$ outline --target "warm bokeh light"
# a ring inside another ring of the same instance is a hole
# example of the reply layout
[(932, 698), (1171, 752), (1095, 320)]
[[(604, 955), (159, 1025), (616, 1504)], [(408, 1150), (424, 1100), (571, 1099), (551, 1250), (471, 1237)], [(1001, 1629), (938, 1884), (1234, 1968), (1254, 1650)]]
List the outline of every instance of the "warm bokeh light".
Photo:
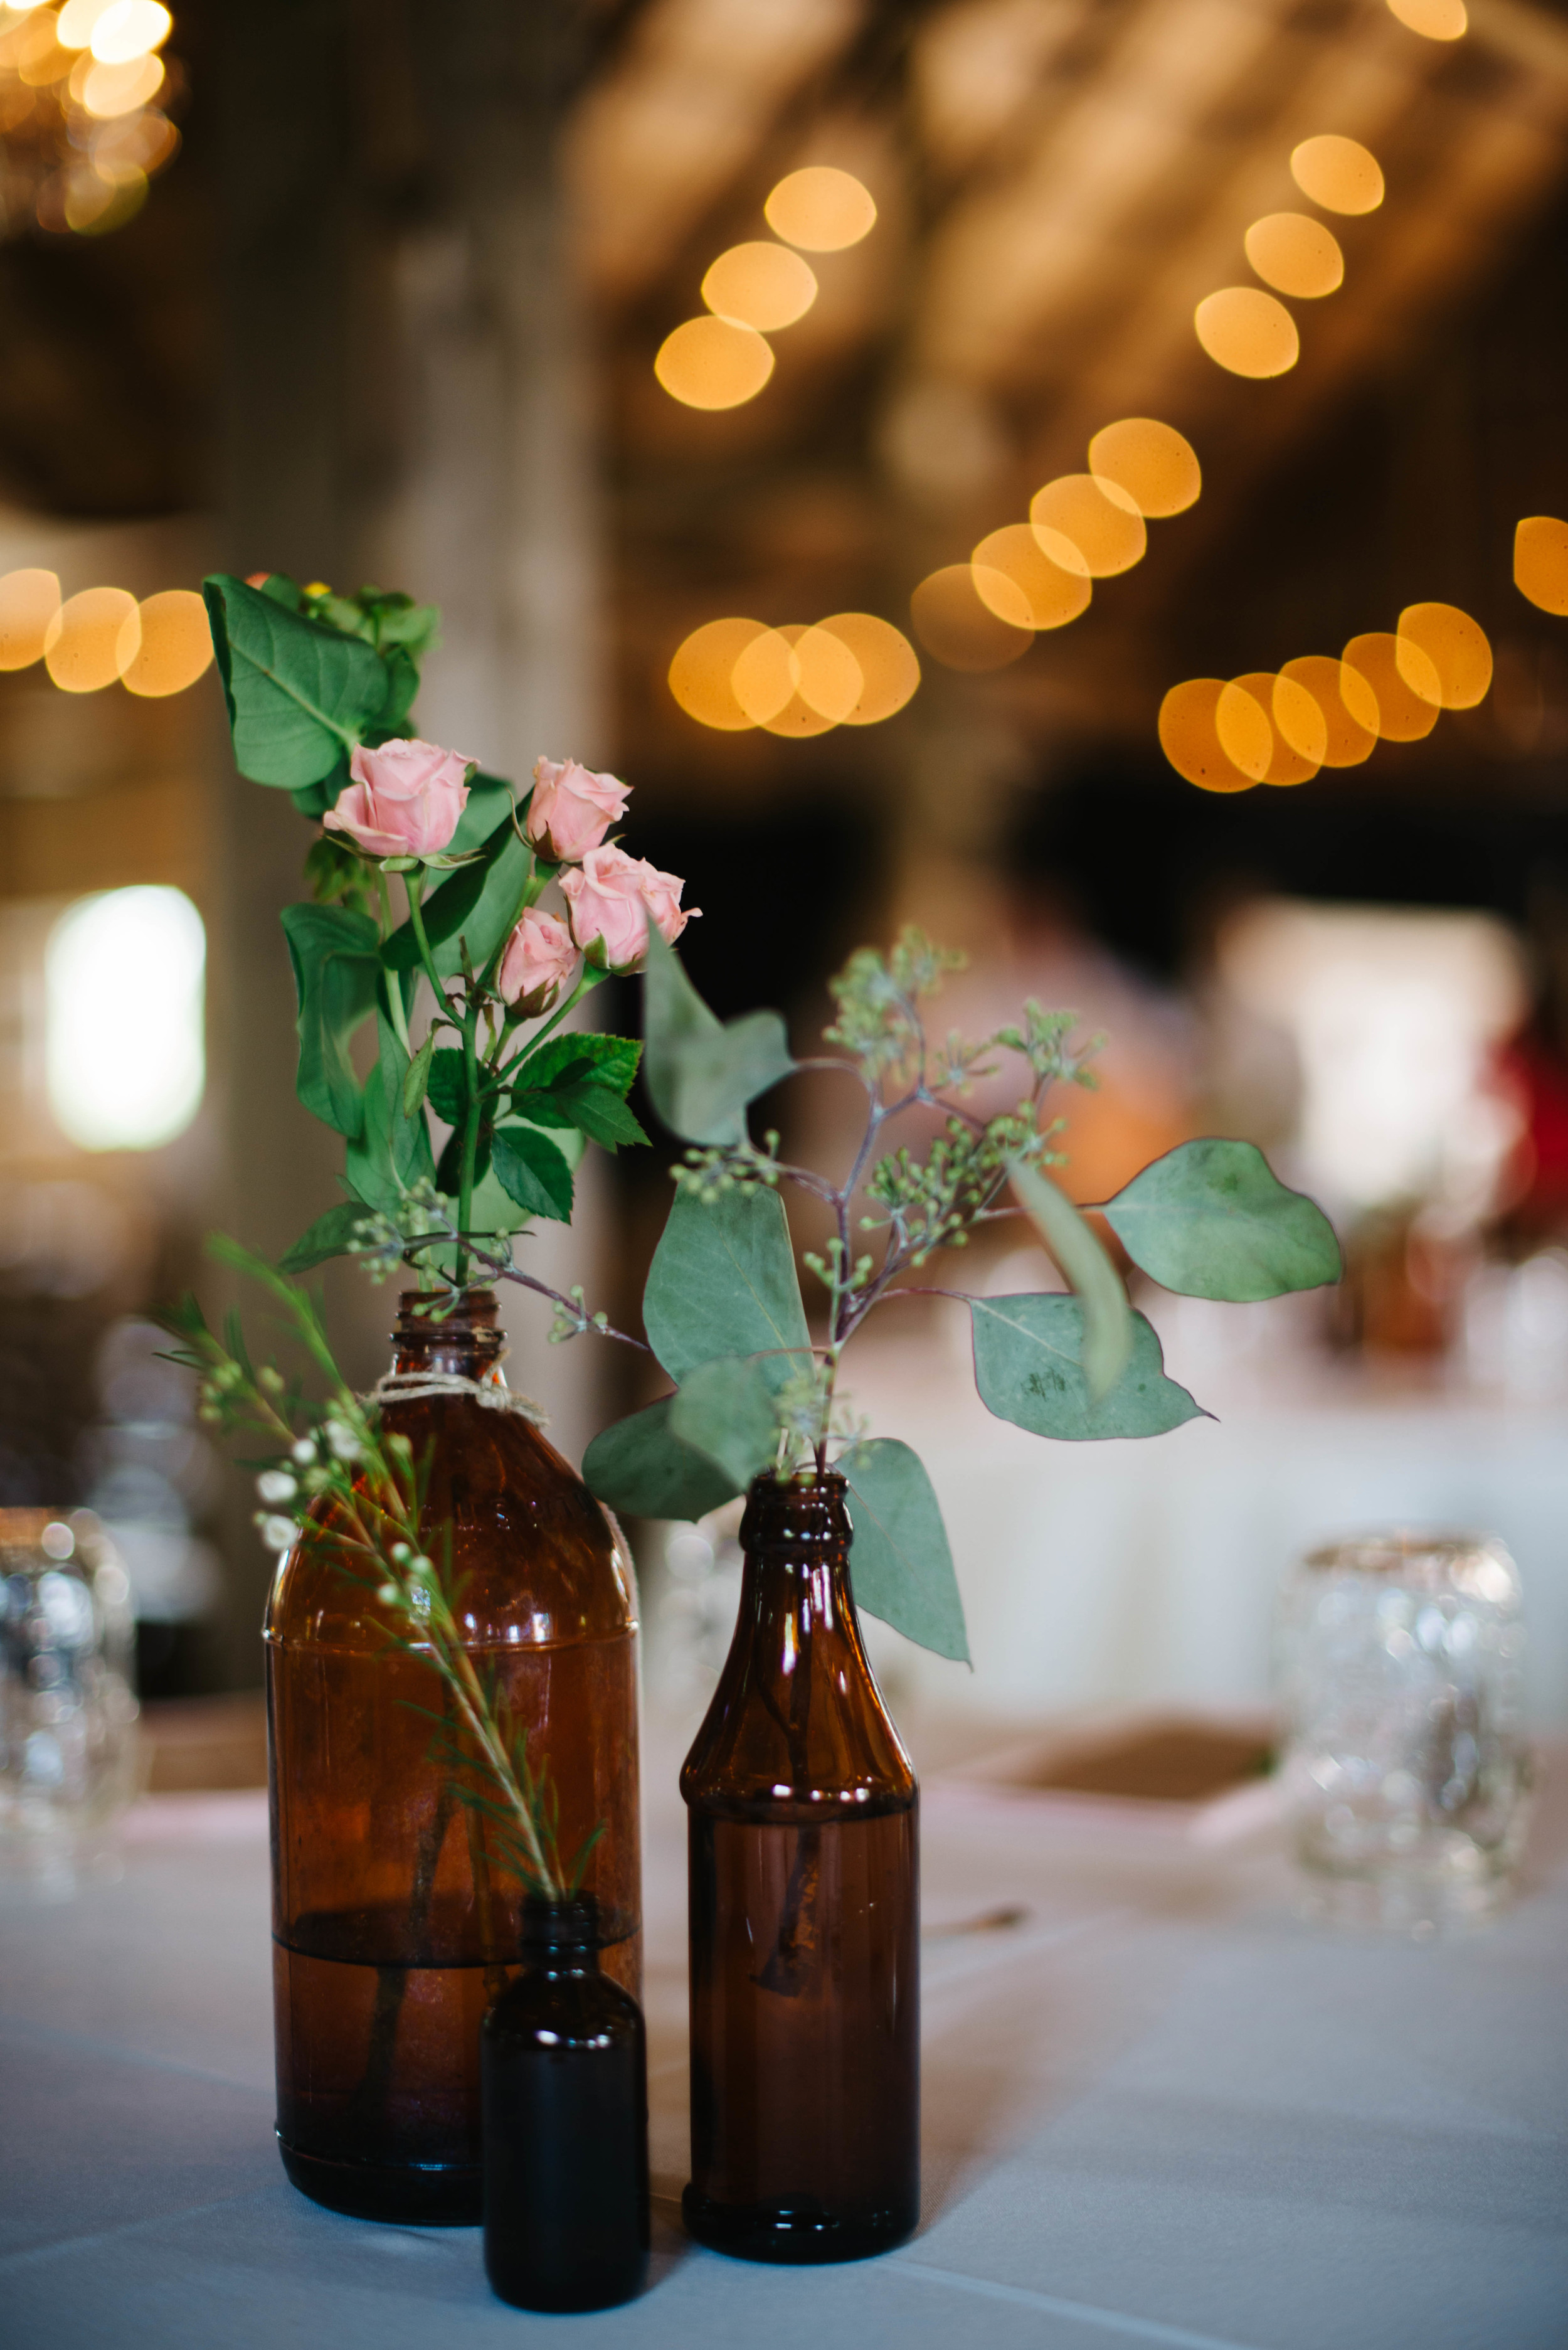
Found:
[[(1274, 678), (1269, 704), (1277, 739), (1290, 757), (1315, 775), (1324, 764), (1328, 740), (1327, 722), (1318, 701), (1303, 683), (1288, 674), (1281, 673)], [(1304, 774), (1296, 780), (1308, 780)]]
[(1218, 793), (1233, 793), (1251, 788), (1256, 779), (1239, 769), (1221, 745), (1217, 730), (1217, 712), (1221, 695), (1229, 691), (1225, 680), (1203, 678), (1187, 681), (1171, 688), (1163, 698), (1158, 719), (1158, 737), (1165, 754), (1177, 772), (1201, 789)]
[(1450, 41), (1461, 38), (1468, 29), (1468, 14), (1462, 0), (1386, 0), (1390, 12), (1408, 29), (1428, 39)]
[(874, 615), (857, 612), (834, 614), (818, 624), (818, 632), (829, 632), (847, 647), (861, 672), (861, 690), (857, 702), (844, 713), (843, 723), (854, 725), (874, 724), (892, 716), (910, 700), (920, 681), (919, 665), (912, 647), (898, 629)]
[(79, 234), (100, 234), (124, 224), (144, 203), (149, 186), (144, 172), (136, 169), (100, 178), (93, 173), (75, 174), (66, 192), (63, 209), (67, 225)]
[(0, 577), (0, 671), (21, 670), (43, 658), (47, 632), (61, 607), (60, 585), (57, 574), (47, 569), (24, 568)]
[(1125, 492), (1146, 518), (1164, 518), (1186, 510), (1195, 503), (1201, 492), (1201, 472), (1195, 452), (1179, 431), (1157, 420), (1138, 417), (1120, 420), (1101, 429), (1089, 442), (1088, 462), (1091, 473), (1102, 482), (1113, 482)]
[[(942, 567), (923, 579), (911, 594), (910, 606), (914, 629), (921, 643), (944, 665), (961, 671), (979, 672), (999, 669), (1020, 657), (1034, 641), (1031, 629), (1010, 624), (980, 597), (970, 564)], [(1005, 599), (1007, 588), (988, 584), (999, 599)], [(993, 574), (992, 581), (1002, 581), (1003, 574)]]
[(1235, 680), (1225, 684), (1216, 702), (1213, 723), (1220, 745), (1234, 767), (1254, 783), (1267, 780), (1273, 755), (1274, 734), (1266, 706), (1254, 696), (1244, 680)]
[(1568, 616), (1568, 522), (1544, 515), (1521, 519), (1515, 533), (1513, 575), (1516, 587), (1527, 598), (1542, 609), (1558, 616)]
[(51, 1110), (68, 1139), (86, 1149), (151, 1149), (171, 1141), (189, 1125), (200, 1106), (204, 1084), (204, 929), (196, 907), (177, 888), (135, 885), (84, 898), (62, 912), (46, 950), (46, 1081)]
[(739, 652), (732, 665), (732, 684), (735, 700), (752, 724), (764, 726), (776, 716), (795, 693), (796, 679), (789, 639), (776, 629), (765, 629), (753, 638)]
[(685, 405), (711, 411), (741, 405), (759, 393), (772, 375), (774, 362), (772, 348), (758, 331), (734, 321), (711, 315), (686, 321), (664, 340), (654, 361), (656, 377), (668, 393)]
[(116, 0), (95, 19), (90, 40), (91, 52), (101, 62), (112, 65), (124, 64), (158, 48), (166, 40), (173, 24), (170, 12), (155, 0)]
[(1377, 740), (1378, 707), (1375, 691), (1364, 675), (1330, 656), (1304, 656), (1282, 665), (1280, 681), (1291, 681), (1305, 690), (1321, 712), (1325, 737), (1321, 757), (1323, 765), (1338, 768), (1360, 764), (1368, 758)]
[(803, 317), (816, 298), (818, 285), (815, 274), (799, 255), (780, 244), (759, 240), (732, 247), (716, 258), (702, 280), (701, 296), (711, 311), (759, 331), (769, 332), (786, 328)]
[(1411, 656), (1411, 647), (1424, 656), (1436, 674), (1442, 708), (1467, 709), (1478, 705), (1491, 683), (1493, 662), (1490, 642), (1478, 622), (1458, 608), (1440, 602), (1426, 602), (1407, 607), (1398, 619), (1397, 658), (1401, 675), (1416, 693), (1422, 694), (1428, 672)]
[[(1233, 680), (1231, 684), (1246, 692), (1271, 721), (1272, 747), (1269, 762), (1260, 780), (1272, 786), (1289, 786), (1308, 781), (1319, 772), (1320, 758), (1308, 758), (1293, 748), (1281, 730), (1273, 704), (1280, 682), (1272, 672), (1251, 672)], [(1303, 691), (1287, 680), (1283, 691), (1288, 704), (1293, 696), (1305, 705), (1304, 712), (1293, 712), (1298, 719), (1297, 731), (1311, 739), (1299, 722), (1309, 712), (1320, 735), (1324, 731), (1321, 714)], [(1219, 724), (1221, 739), (1229, 749), (1225, 727)]]
[(140, 639), (137, 599), (122, 589), (99, 587), (82, 591), (61, 605), (46, 630), (44, 650), (46, 664), (55, 684), (68, 692), (97, 691), (115, 681), (120, 673), (122, 660), (133, 659)]
[(130, 691), (142, 698), (161, 698), (185, 690), (202, 675), (214, 658), (208, 616), (202, 598), (192, 590), (175, 589), (159, 593), (140, 602), (136, 621), (124, 621), (118, 650), (121, 681)]
[(1273, 378), (1289, 370), (1299, 359), (1299, 338), (1293, 317), (1275, 297), (1251, 287), (1228, 287), (1209, 296), (1196, 307), (1194, 321), (1199, 340), (1210, 358), (1230, 372), (1253, 379)]
[(1129, 568), (1141, 559), (1147, 548), (1147, 529), (1134, 499), (1114, 481), (1087, 473), (1064, 476), (1045, 484), (1031, 500), (1030, 525), (1046, 556), (1060, 567), (1093, 577), (1111, 577)]
[(1093, 592), (1087, 572), (1064, 567), (1048, 556), (1030, 525), (1009, 525), (989, 535), (972, 550), (971, 564), (976, 590), (982, 601), (1005, 622), (1046, 631), (1068, 624), (1087, 608)]
[(809, 166), (791, 173), (775, 184), (763, 207), (768, 224), (785, 243), (814, 252), (838, 251), (860, 242), (877, 221), (877, 207), (867, 189), (851, 174), (833, 167)]
[(858, 661), (846, 642), (834, 631), (818, 625), (805, 629), (794, 640), (795, 689), (807, 706), (834, 724), (843, 723), (860, 702), (864, 681)]
[(1385, 184), (1381, 168), (1371, 151), (1353, 140), (1335, 134), (1322, 134), (1301, 142), (1291, 153), (1291, 172), (1303, 193), (1324, 209), (1348, 215), (1365, 214), (1377, 208), (1384, 201)]
[(1441, 686), (1434, 664), (1414, 641), (1402, 647), (1391, 632), (1367, 632), (1350, 640), (1344, 649), (1343, 660), (1367, 680), (1377, 702), (1377, 732), (1383, 740), (1407, 742), (1423, 739), (1437, 724)]
[(729, 616), (703, 625), (688, 636), (677, 650), (668, 673), (669, 689), (679, 706), (700, 723), (718, 731), (742, 731), (754, 724), (735, 698), (732, 680), (736, 660), (754, 639), (766, 633), (765, 624), (752, 619)]
[(124, 64), (107, 65), (91, 58), (90, 52), (72, 69), (70, 90), (89, 115), (98, 120), (112, 120), (134, 111), (155, 97), (166, 78), (163, 61), (155, 55), (144, 56)]
[[(836, 721), (807, 699), (804, 690), (803, 666), (799, 648), (816, 632), (796, 622), (767, 633), (784, 641), (790, 690), (782, 704), (760, 723), (767, 732), (787, 739), (804, 739), (830, 731)], [(851, 658), (840, 644), (836, 654), (815, 663), (817, 691), (830, 691), (843, 677), (842, 663)], [(765, 642), (760, 639), (741, 658), (736, 669), (742, 669)], [(765, 674), (771, 690), (773, 673), (771, 658)]]
[(1277, 212), (1257, 221), (1248, 229), (1244, 242), (1247, 259), (1257, 275), (1276, 290), (1297, 298), (1317, 299), (1337, 290), (1344, 281), (1344, 258), (1338, 242), (1325, 226), (1303, 213)]
[(118, 4), (118, 0), (67, 0), (67, 4), (59, 12), (57, 24), (57, 36), (61, 45), (71, 50), (85, 50), (89, 47), (98, 22)]

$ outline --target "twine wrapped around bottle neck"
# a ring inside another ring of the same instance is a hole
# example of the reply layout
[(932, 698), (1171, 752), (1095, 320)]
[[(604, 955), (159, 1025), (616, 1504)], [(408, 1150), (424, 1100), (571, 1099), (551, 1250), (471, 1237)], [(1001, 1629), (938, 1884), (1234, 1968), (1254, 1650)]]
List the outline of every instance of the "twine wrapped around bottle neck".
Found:
[(379, 1379), (367, 1399), (379, 1404), (392, 1401), (419, 1401), (440, 1396), (461, 1394), (471, 1397), (485, 1409), (516, 1413), (542, 1430), (549, 1424), (547, 1415), (535, 1400), (506, 1387), (496, 1372), (481, 1381), (457, 1373), (421, 1370), (400, 1372), (389, 1371)]

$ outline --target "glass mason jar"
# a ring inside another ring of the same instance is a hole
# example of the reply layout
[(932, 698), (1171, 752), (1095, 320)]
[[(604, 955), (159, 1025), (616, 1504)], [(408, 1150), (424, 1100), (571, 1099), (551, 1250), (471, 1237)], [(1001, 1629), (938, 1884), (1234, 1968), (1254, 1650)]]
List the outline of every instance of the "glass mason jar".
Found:
[[(289, 2178), (316, 2199), (359, 2216), (473, 2225), (482, 2218), (479, 2028), (487, 2007), (516, 1970), (524, 1888), (493, 1863), (482, 1819), (453, 1797), (430, 1747), (450, 1702), (431, 1666), (393, 1646), (373, 1595), (322, 1549), (295, 1549), (279, 1568), (265, 1621), (274, 1868), (275, 2007), (279, 2143)], [(606, 1514), (524, 1411), (504, 1408), (494, 1295), (478, 1290), (441, 1322), (418, 1313), (419, 1293), (405, 1293), (394, 1339), (397, 1389), (383, 1390), (384, 1420), (431, 1463), (425, 1526), (450, 1522), (458, 1615), (476, 1665), (527, 1728), (530, 1765), (545, 1765), (558, 1806), (558, 1848), (567, 1861), (602, 1822), (583, 1884), (598, 1908), (604, 1971), (639, 1997), (641, 1968), (636, 1599), (630, 1563)]]
[(1277, 1665), (1283, 1731), (1282, 1782), (1300, 1860), (1316, 1882), (1310, 1907), (1343, 1919), (1422, 1929), (1489, 1911), (1506, 1890), (1522, 1848), (1528, 1771), (1521, 1690), (1524, 1641), (1518, 1569), (1494, 1537), (1393, 1534), (1334, 1544), (1311, 1553), (1287, 1575), (1279, 1606)]
[(919, 1955), (918, 1794), (914, 1770), (882, 1702), (861, 1640), (849, 1580), (850, 1525), (844, 1477), (831, 1472), (809, 1484), (757, 1480), (741, 1527), (745, 1563), (735, 1636), (713, 1700), (680, 1776), (689, 1814), (691, 2169), (682, 2210), (698, 2239), (728, 2253), (768, 2261), (824, 2262), (881, 2252), (909, 2234), (919, 2217)]
[(136, 1789), (136, 1705), (131, 1686), (132, 1623), (128, 1577), (92, 1513), (9, 1507), (0, 1511), (0, 1872), (47, 1893), (68, 1894), (78, 1877), (116, 1865), (118, 1825)]

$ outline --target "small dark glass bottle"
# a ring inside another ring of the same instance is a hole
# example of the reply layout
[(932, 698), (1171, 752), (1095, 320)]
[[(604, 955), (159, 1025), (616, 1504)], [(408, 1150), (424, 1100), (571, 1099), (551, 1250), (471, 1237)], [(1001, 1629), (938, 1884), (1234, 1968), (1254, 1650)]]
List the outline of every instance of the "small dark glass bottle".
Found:
[(592, 1898), (554, 1904), (530, 1898), (524, 1905), (522, 1933), (523, 1969), (489, 2009), (482, 2029), (481, 2077), (483, 2121), (484, 2262), (489, 2282), (498, 2297), (517, 2307), (543, 2311), (585, 2311), (621, 2303), (638, 2294), (646, 2281), (649, 2240), (646, 2038), (642, 2013), (631, 1995), (599, 1970), (599, 1913)]
[(753, 1487), (741, 1532), (746, 1559), (735, 1637), (711, 1708), (682, 1772), (681, 1791), (689, 1808), (692, 2175), (682, 2206), (691, 2231), (712, 2248), (748, 2258), (802, 2262), (857, 2258), (887, 2250), (912, 2231), (919, 2216), (918, 1794), (914, 1770), (884, 1707), (864, 1649), (851, 1596), (846, 1480), (830, 1472), (805, 1485), (761, 1478)]

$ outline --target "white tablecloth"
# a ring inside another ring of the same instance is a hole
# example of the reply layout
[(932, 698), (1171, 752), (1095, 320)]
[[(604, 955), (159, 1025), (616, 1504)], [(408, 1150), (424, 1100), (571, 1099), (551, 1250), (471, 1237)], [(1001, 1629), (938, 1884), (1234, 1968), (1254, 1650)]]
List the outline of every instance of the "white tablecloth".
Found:
[[(522, 2338), (742, 2350), (970, 2345), (1090, 2350), (1118, 2341), (1212, 2350), (1560, 2350), (1568, 2337), (1563, 2158), (1568, 2080), (1568, 1805), (1540, 1820), (1527, 1896), (1492, 1929), (1427, 1942), (1331, 1938), (1296, 1922), (1289, 1873), (1277, 1854), (1216, 1851), (1048, 1804), (1028, 1811), (931, 1792), (926, 1812), (925, 2214), (920, 2234), (893, 2255), (851, 2267), (793, 2272), (730, 2262), (686, 2243), (675, 2217), (685, 2166), (683, 1842), (669, 1752), (654, 1752), (647, 1867), (657, 2258), (649, 2293), (627, 2309), (569, 2320), (519, 2316), (488, 2296), (475, 2233), (358, 2224), (317, 2209), (287, 2187), (273, 2145), (265, 1818), (259, 1797), (166, 1798), (142, 1814), (122, 1879), (48, 1908), (0, 1898), (0, 2044), (6, 2182), (0, 2216), (0, 2339), (8, 2350), (446, 2350)], [(1002, 1903), (1024, 1907), (1024, 1922), (1000, 1932), (940, 1933)]]

